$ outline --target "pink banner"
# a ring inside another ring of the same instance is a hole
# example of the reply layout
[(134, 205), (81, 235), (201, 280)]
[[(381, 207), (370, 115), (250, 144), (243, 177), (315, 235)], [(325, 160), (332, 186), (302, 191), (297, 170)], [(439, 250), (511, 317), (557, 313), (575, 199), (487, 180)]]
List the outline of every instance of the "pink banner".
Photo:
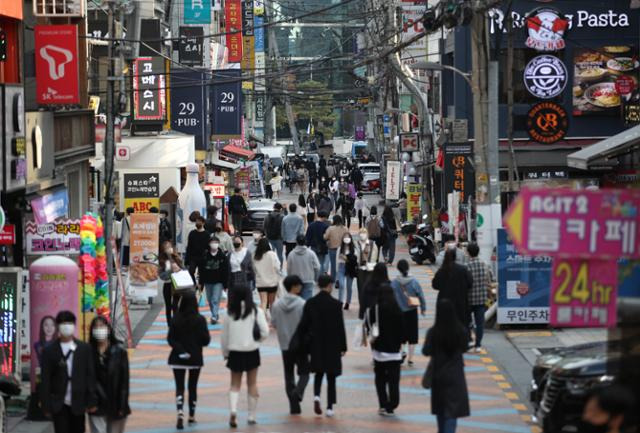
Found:
[(561, 327), (612, 327), (616, 325), (616, 306), (618, 273), (616, 261), (567, 259), (554, 259), (553, 263), (550, 311), (551, 315), (550, 325)]
[(504, 224), (520, 253), (534, 255), (549, 255), (557, 257), (616, 259), (623, 257), (636, 259), (640, 257), (640, 191), (627, 189), (577, 190), (563, 188), (557, 189), (539, 189), (523, 188), (504, 218)]

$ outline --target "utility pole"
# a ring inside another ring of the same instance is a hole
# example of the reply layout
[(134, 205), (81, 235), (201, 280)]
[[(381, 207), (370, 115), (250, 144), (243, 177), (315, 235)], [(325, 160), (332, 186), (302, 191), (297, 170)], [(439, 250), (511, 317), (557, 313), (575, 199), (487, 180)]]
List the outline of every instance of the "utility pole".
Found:
[(507, 101), (508, 106), (507, 117), (507, 131), (509, 151), (508, 166), (508, 178), (509, 192), (514, 192), (514, 177), (519, 184), (519, 175), (513, 146), (514, 132), (513, 110), (514, 104), (513, 68), (514, 56), (514, 41), (513, 22), (512, 15), (508, 13), (507, 20), (507, 27), (508, 31), (507, 38), (507, 72), (506, 79), (508, 88)]

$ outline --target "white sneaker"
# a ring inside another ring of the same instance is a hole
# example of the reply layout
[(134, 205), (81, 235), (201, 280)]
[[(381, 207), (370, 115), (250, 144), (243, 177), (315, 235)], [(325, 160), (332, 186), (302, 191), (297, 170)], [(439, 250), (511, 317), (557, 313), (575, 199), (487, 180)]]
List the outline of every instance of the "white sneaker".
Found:
[(475, 347), (474, 350), (475, 353), (481, 353), (485, 350), (481, 347)]
[(334, 415), (334, 410), (332, 409), (327, 409), (326, 412), (326, 416), (329, 417), (333, 417)]

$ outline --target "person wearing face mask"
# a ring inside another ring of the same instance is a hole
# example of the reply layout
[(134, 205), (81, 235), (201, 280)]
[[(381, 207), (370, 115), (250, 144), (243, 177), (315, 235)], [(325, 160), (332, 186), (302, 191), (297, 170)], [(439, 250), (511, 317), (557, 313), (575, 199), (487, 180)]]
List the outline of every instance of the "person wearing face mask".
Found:
[(208, 300), (211, 313), (210, 323), (213, 325), (217, 324), (219, 320), (219, 305), (223, 290), (225, 290), (228, 279), (229, 262), (227, 257), (221, 249), (219, 239), (213, 235), (209, 243), (209, 248), (202, 258), (199, 267), (199, 273), (200, 283), (204, 290)]
[(186, 252), (185, 257), (185, 261), (194, 282), (196, 281), (195, 273), (201, 258), (207, 250), (211, 234), (205, 230), (204, 226), (206, 221), (202, 216), (198, 215), (196, 218), (196, 229), (191, 231), (188, 236)]
[(227, 232), (223, 230), (222, 226), (219, 222), (214, 229), (214, 235), (218, 238), (220, 243), (220, 247), (225, 254), (229, 254), (233, 249), (233, 242), (231, 236)]
[(633, 420), (629, 420), (631, 415), (631, 411), (634, 407), (634, 397), (628, 388), (620, 385), (611, 385), (603, 388), (598, 388), (592, 392), (585, 405), (583, 412), (581, 421), (577, 431), (581, 433), (621, 433), (627, 431), (625, 427), (631, 427), (630, 431), (634, 431), (632, 425)]
[(163, 295), (165, 306), (167, 325), (170, 325), (173, 312), (175, 311), (177, 300), (175, 296), (174, 289), (171, 279), (171, 273), (178, 272), (183, 269), (183, 263), (179, 256), (175, 251), (171, 242), (165, 241), (161, 246), (161, 251), (159, 255), (159, 276), (163, 283)]
[(85, 413), (94, 413), (97, 409), (96, 380), (94, 364), (90, 345), (74, 338), (76, 319), (75, 315), (69, 311), (60, 311), (56, 317), (56, 322), (59, 332), (59, 337), (52, 343), (44, 348), (42, 358), (42, 368), (40, 392), (40, 402), (44, 415), (48, 418), (52, 418), (55, 433), (85, 433)]
[(236, 288), (243, 287), (254, 287), (255, 279), (255, 273), (251, 256), (248, 251), (243, 245), (243, 239), (239, 236), (235, 236), (233, 239), (233, 250), (229, 256), (229, 280), (228, 287), (231, 292)]
[(260, 240), (265, 237), (265, 233), (261, 230), (257, 229), (252, 232), (252, 241), (248, 242), (247, 249), (250, 255), (253, 256), (255, 253), (257, 247)]
[(124, 433), (126, 420), (131, 411), (129, 405), (129, 364), (127, 350), (119, 340), (114, 336), (112, 328), (107, 319), (101, 316), (97, 316), (91, 321), (89, 343), (92, 350), (96, 376), (96, 387), (98, 399), (97, 411), (89, 416), (89, 422), (92, 433)]
[(168, 218), (168, 211), (163, 209), (159, 212), (160, 217), (159, 228), (159, 243), (161, 244), (167, 241), (173, 241), (173, 233), (172, 229), (171, 224)]
[[(349, 306), (352, 298), (352, 289), (354, 278), (356, 278), (358, 265), (357, 261), (356, 247), (353, 241), (351, 234), (346, 233), (343, 238), (338, 253), (338, 259), (337, 257), (338, 268), (339, 300), (343, 305), (344, 310), (349, 310)], [(346, 300), (345, 297), (345, 288), (346, 290)]]

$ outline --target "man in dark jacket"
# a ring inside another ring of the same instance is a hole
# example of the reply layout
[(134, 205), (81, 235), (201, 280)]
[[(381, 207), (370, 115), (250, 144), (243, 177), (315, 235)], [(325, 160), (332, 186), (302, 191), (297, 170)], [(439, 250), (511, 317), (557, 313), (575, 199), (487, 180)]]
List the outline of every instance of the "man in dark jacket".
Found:
[(196, 229), (189, 232), (187, 242), (185, 261), (194, 282), (196, 281), (195, 274), (197, 268), (200, 263), (201, 258), (207, 250), (211, 234), (205, 230), (204, 226), (205, 224), (205, 218), (199, 215), (196, 218)]
[(319, 211), (317, 214), (318, 219), (310, 224), (307, 229), (306, 236), (306, 244), (316, 255), (320, 263), (320, 274), (325, 273), (327, 269), (326, 265), (328, 253), (328, 247), (327, 242), (324, 238), (324, 234), (329, 227), (329, 223), (327, 222), (328, 214), (326, 211)]
[(359, 166), (355, 165), (351, 173), (351, 179), (357, 191), (359, 191), (362, 187), (363, 175), (361, 171), (358, 167)]
[(161, 248), (164, 242), (169, 241), (173, 243), (173, 233), (172, 229), (171, 224), (168, 218), (168, 211), (164, 209), (160, 211), (159, 234), (159, 243)]
[(228, 281), (228, 272), (229, 266), (228, 259), (220, 247), (220, 242), (218, 238), (214, 236), (209, 243), (209, 250), (204, 253), (199, 265), (199, 277), (201, 286), (204, 288), (209, 304), (212, 316), (209, 322), (213, 325), (217, 324), (219, 319), (219, 306), (221, 295)]
[(76, 318), (71, 311), (59, 311), (56, 320), (60, 337), (44, 348), (42, 356), (42, 369), (40, 393), (41, 405), (44, 415), (53, 419), (55, 433), (83, 433), (85, 429), (85, 412), (92, 413), (96, 411), (97, 400), (96, 389), (96, 380), (93, 357), (89, 345), (74, 338)]
[(328, 195), (326, 189), (321, 190), (319, 198), (317, 199), (316, 206), (318, 213), (324, 211), (328, 217), (331, 213), (333, 209), (333, 203), (331, 199)]
[(248, 210), (243, 196), (242, 196), (240, 188), (236, 187), (234, 190), (234, 194), (229, 200), (229, 211), (231, 214), (232, 223), (236, 235), (242, 235), (242, 223), (243, 219), (247, 214)]
[(280, 262), (283, 263), (283, 241), (281, 228), (283, 217), (282, 211), (283, 207), (280, 203), (275, 203), (273, 211), (267, 215), (264, 221), (263, 226), (266, 236), (272, 248), (276, 253)]

